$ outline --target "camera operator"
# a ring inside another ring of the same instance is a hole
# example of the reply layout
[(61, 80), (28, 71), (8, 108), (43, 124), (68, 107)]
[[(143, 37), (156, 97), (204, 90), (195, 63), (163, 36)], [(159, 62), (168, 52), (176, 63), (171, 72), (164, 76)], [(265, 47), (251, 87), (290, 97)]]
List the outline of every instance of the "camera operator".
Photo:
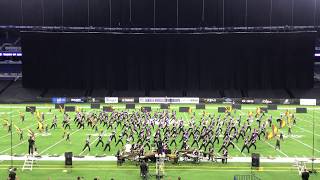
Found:
[(9, 172), (8, 180), (18, 180), (18, 177), (16, 175), (16, 170), (18, 169), (14, 168), (11, 168), (10, 167)]

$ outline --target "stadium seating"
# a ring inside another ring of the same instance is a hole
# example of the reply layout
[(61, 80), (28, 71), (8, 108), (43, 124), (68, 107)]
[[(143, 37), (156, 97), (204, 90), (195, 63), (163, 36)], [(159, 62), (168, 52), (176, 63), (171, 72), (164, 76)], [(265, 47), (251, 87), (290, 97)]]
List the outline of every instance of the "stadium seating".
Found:
[[(21, 81), (17, 81), (13, 83), (1, 94), (0, 95), (0, 101), (3, 103), (28, 101), (33, 100), (40, 95), (41, 91), (41, 90), (22, 88), (22, 83)], [(7, 85), (9, 82), (10, 81), (6, 81), (4, 82), (0, 82), (0, 87), (2, 90), (3, 86), (3, 85)]]
[(320, 97), (320, 88), (312, 88), (314, 89), (304, 90), (292, 90), (292, 92), (295, 98), (313, 98)]

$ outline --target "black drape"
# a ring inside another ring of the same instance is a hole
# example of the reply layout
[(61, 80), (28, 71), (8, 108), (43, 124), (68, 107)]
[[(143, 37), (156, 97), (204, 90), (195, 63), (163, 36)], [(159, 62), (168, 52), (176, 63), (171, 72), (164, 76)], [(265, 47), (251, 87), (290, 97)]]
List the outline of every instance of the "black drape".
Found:
[(23, 64), (23, 83), (24, 87), (49, 88), (105, 88), (117, 90), (135, 90), (142, 89), (159, 90), (182, 89), (209, 89), (234, 88), (238, 89), (259, 88), (309, 88), (313, 86), (313, 65), (314, 43), (314, 33), (307, 32), (295, 33), (228, 33), (224, 34), (208, 33), (189, 34), (185, 33), (173, 34), (133, 34), (111, 33), (52, 33), (24, 32), (22, 36)]
[(82, 27), (87, 26), (112, 27), (143, 27), (147, 28), (155, 26), (158, 27), (197, 27), (201, 26), (218, 27), (223, 27), (266, 26), (284, 26), (288, 25), (299, 26), (319, 26), (320, 22), (320, 0), (0, 0), (0, 25), (8, 25), (61, 26), (78, 26)]

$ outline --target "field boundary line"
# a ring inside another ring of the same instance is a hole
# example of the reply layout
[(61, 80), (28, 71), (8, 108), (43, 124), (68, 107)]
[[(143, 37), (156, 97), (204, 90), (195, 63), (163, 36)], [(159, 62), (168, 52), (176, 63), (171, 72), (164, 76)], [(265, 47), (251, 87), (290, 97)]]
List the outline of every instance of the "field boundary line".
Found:
[[(63, 138), (54, 144), (45, 149), (41, 152), (38, 154), (40, 155), (47, 151), (53, 147), (57, 145), (66, 139)], [(75, 133), (79, 131), (80, 131), (80, 129), (76, 129), (78, 130), (72, 132), (70, 135), (70, 136)]]

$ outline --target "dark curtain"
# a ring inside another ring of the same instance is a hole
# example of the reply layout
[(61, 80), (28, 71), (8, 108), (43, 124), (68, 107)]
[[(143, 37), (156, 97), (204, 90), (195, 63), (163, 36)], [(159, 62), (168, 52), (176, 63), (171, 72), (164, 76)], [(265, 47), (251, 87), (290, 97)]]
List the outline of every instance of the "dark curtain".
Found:
[(148, 89), (152, 90), (193, 89), (217, 89), (234, 88), (238, 89), (261, 88), (309, 88), (313, 86), (313, 71), (314, 33), (237, 33), (221, 34), (211, 33), (187, 34), (183, 33), (175, 34), (142, 34), (100, 33), (52, 33), (26, 32), (22, 35), (23, 65), (23, 83), (24, 87), (46, 88), (104, 88), (118, 90), (143, 90)]
[[(199, 26), (226, 27), (263, 26), (270, 26), (268, 25), (279, 26), (291, 25), (298, 26), (308, 26), (319, 25), (320, 18), (320, 0), (0, 0), (0, 25), (15, 25), (58, 26), (77, 26), (122, 27), (143, 27), (147, 28), (155, 26), (158, 27), (201, 27)], [(202, 20), (202, 12), (203, 14), (203, 23)]]

